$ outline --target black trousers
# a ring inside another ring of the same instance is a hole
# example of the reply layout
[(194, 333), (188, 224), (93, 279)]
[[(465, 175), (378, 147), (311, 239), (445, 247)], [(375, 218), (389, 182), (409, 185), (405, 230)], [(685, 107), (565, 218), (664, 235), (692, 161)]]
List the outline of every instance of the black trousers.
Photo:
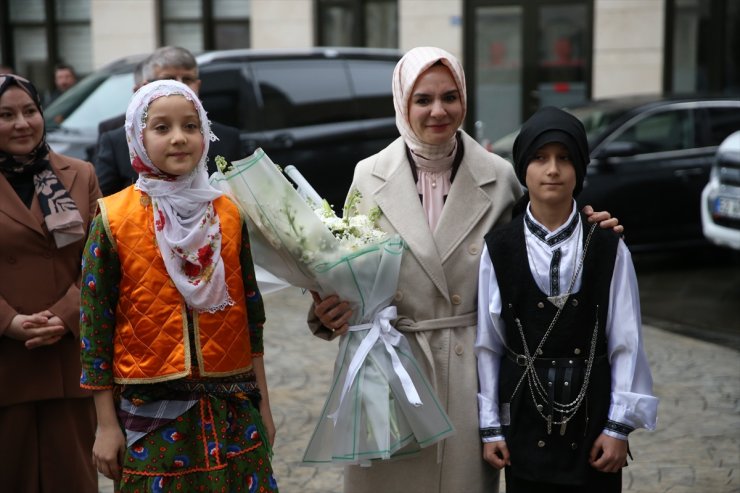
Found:
[(588, 483), (581, 485), (568, 485), (529, 481), (513, 476), (509, 467), (505, 467), (505, 478), (506, 484), (505, 493), (620, 493), (622, 490), (622, 471), (615, 473), (604, 473), (592, 468)]

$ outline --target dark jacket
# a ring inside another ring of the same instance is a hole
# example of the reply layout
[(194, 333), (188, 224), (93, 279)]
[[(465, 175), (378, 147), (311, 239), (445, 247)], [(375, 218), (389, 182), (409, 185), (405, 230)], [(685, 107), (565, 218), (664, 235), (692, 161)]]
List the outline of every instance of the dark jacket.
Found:
[[(137, 181), (138, 175), (131, 166), (124, 127), (120, 127), (103, 133), (99, 137), (94, 163), (101, 191), (105, 196), (115, 193)], [(211, 130), (220, 140), (210, 142), (208, 168), (209, 175), (216, 171), (215, 157), (221, 155), (228, 161), (235, 161), (245, 156), (238, 129), (211, 121)]]
[(123, 126), (125, 123), (125, 113), (124, 113), (100, 122), (98, 126), (98, 135), (102, 136), (105, 132), (116, 129)]

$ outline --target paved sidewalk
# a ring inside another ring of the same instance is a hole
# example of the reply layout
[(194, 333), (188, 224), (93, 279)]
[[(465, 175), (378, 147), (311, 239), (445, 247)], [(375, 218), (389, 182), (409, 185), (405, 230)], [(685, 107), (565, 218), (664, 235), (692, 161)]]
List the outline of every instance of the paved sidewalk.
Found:
[[(634, 460), (625, 471), (623, 491), (639, 493), (740, 493), (740, 352), (645, 326), (645, 344), (655, 383), (655, 392), (660, 398), (658, 429), (652, 433), (641, 430), (632, 434), (631, 445)], [(303, 452), (320, 414), (329, 385), (337, 344), (323, 341), (311, 336), (304, 322), (311, 296), (293, 288), (265, 297), (268, 321), (265, 331), (265, 358), (272, 410), (278, 431), (273, 464), (282, 493), (333, 493), (342, 491), (342, 469), (334, 467), (304, 467), (300, 465)], [(101, 477), (100, 492), (113, 493), (111, 482)]]

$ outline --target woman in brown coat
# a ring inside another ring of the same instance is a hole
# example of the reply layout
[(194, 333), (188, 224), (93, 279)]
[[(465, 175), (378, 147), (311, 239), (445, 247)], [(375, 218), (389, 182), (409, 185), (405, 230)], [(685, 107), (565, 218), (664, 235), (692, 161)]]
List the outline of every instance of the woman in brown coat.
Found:
[(90, 459), (95, 430), (94, 406), (90, 394), (79, 387), (80, 364), (79, 351), (80, 259), (89, 222), (93, 215), (100, 193), (92, 164), (52, 153), (46, 143), (43, 117), (38, 93), (30, 82), (18, 76), (2, 75), (0, 79), (0, 240), (0, 394), (0, 436), (4, 439), (0, 457), (0, 479), (2, 490), (18, 493), (97, 492), (97, 475)]

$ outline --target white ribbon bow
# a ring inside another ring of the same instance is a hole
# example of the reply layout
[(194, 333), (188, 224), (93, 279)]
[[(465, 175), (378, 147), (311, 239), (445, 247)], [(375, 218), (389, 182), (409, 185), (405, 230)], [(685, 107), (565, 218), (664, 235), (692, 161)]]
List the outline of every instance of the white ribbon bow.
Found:
[(401, 382), (407, 399), (412, 406), (419, 407), (422, 403), (409, 374), (402, 364), (395, 349), (404, 336), (391, 325), (390, 321), (397, 318), (397, 310), (395, 306), (390, 306), (377, 313), (371, 323), (351, 326), (350, 331), (370, 330), (361, 343), (352, 359), (348, 368), (347, 376), (341, 393), (337, 409), (327, 417), (336, 421), (339, 410), (345, 397), (370, 351), (378, 340), (382, 341), (391, 358), (393, 369)]

